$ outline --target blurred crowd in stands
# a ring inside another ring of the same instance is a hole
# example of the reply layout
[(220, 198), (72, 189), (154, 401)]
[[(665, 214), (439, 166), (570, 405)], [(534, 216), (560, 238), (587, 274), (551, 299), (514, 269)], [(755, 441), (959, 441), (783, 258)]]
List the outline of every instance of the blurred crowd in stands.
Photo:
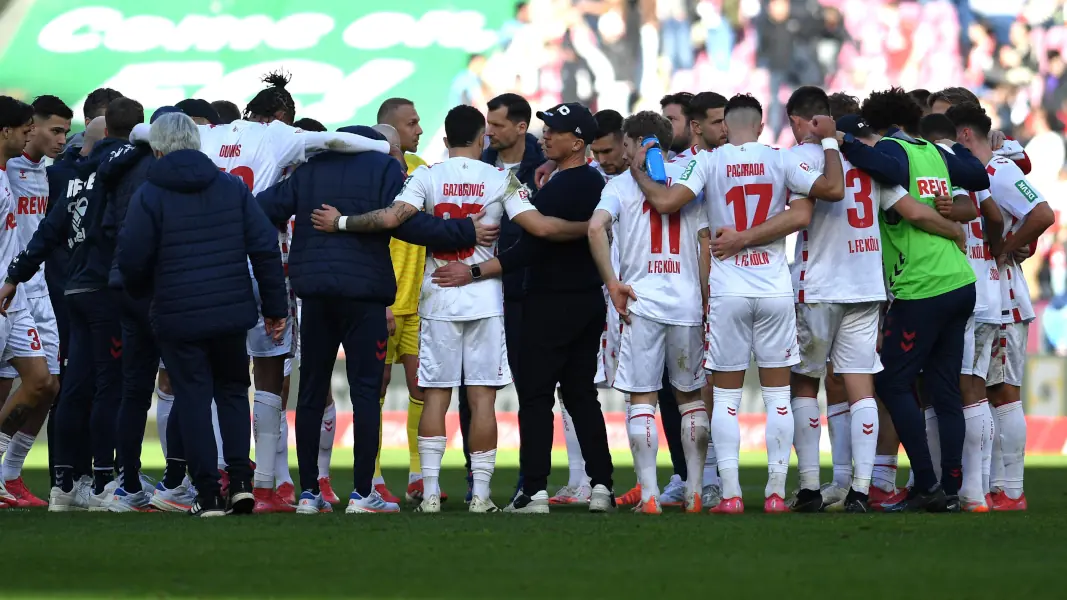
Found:
[[(767, 123), (763, 141), (784, 147), (794, 144), (784, 114), (784, 101), (795, 86), (819, 85), (830, 91), (846, 91), (861, 98), (871, 91), (896, 86), (934, 90), (962, 84), (978, 94), (997, 127), (1024, 144), (1033, 164), (1032, 183), (1043, 191), (1058, 214), (1067, 209), (1064, 135), (1067, 121), (1067, 0), (531, 0), (517, 3), (514, 17), (502, 29), (498, 48), (471, 57), (466, 70), (455, 78), (449, 103), (467, 102), (483, 108), (486, 100), (506, 91), (521, 93), (536, 107), (577, 100), (598, 109), (613, 108), (625, 114), (647, 108), (658, 109), (661, 96), (672, 92), (712, 90), (728, 96), (741, 92), (752, 93), (764, 103)], [(1067, 221), (1061, 221), (1043, 240), (1037, 256), (1023, 264), (1036, 299), (1050, 306), (1040, 336), (1032, 334), (1033, 348), (1067, 355)]]

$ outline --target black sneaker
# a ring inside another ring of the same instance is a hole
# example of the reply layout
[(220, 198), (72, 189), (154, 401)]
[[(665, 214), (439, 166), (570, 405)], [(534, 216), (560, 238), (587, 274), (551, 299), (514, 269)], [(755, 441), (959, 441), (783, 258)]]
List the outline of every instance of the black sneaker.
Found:
[(504, 509), (504, 512), (515, 513), (540, 514), (548, 514), (550, 510), (549, 498), (546, 491), (542, 490), (530, 496), (525, 493), (521, 493), (514, 498), (513, 502)]
[(195, 517), (205, 518), (225, 516), (227, 513), (225, 503), (220, 495), (206, 496), (198, 495), (190, 510), (189, 514)]
[(227, 514), (251, 514), (255, 506), (255, 500), (251, 483), (243, 481), (231, 481), (228, 492), (228, 499), (226, 511)]
[(945, 512), (957, 513), (961, 512), (962, 508), (960, 498), (956, 493), (952, 495), (946, 495), (946, 505)]
[(866, 513), (871, 512), (868, 503), (869, 502), (868, 495), (859, 492), (850, 488), (844, 502), (844, 511), (847, 513)]
[(907, 497), (903, 500), (894, 504), (884, 506), (884, 512), (946, 512), (948, 508), (948, 499), (940, 483), (927, 491), (921, 491), (913, 487), (908, 493)]
[(791, 508), (792, 512), (805, 513), (813, 513), (818, 512), (822, 509), (823, 503), (823, 499), (820, 490), (812, 490), (801, 488), (797, 493), (793, 504)]

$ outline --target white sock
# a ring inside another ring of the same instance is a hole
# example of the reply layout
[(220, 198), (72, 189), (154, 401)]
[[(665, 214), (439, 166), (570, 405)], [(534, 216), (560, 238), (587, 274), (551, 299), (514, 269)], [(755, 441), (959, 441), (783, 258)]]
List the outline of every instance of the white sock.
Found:
[[(851, 484), (852, 489), (863, 494), (868, 494), (874, 467), (879, 428), (878, 409), (874, 398), (864, 398), (850, 406), (851, 422), (851, 440), (850, 449), (855, 468)], [(837, 479), (837, 470), (835, 464), (835, 482)]]
[(280, 396), (267, 392), (258, 390), (254, 393), (253, 412), (253, 431), (255, 442), (255, 458), (256, 466), (254, 476), (254, 487), (274, 489), (275, 464), (281, 426), (280, 421), (282, 417), (282, 401)]
[(681, 439), (687, 467), (686, 493), (688, 499), (693, 493), (700, 494), (703, 486), (702, 478), (709, 438), (709, 420), (705, 406), (702, 401), (699, 400), (677, 406), (681, 416)]
[(1002, 449), (1002, 438), (1003, 430), (1000, 418), (999, 408), (995, 407), (990, 404), (990, 409), (994, 428), (993, 442), (991, 451), (990, 484), (989, 490), (991, 493), (994, 489), (1003, 490), (1005, 483), (1004, 479), (1005, 477), (1003, 456)]
[(890, 455), (876, 455), (874, 465), (872, 476), (872, 484), (884, 492), (893, 493), (896, 489), (897, 464), (898, 458), (896, 454)]
[(765, 491), (766, 498), (775, 495), (784, 498), (786, 480), (794, 436), (794, 422), (790, 407), (790, 389), (787, 385), (780, 387), (761, 387), (767, 414), (766, 433), (766, 443), (768, 455), (768, 481)]
[(1001, 430), (1002, 455), (1004, 467), (1004, 492), (1010, 499), (1018, 499), (1023, 493), (1024, 467), (1024, 460), (1027, 429), (1021, 401), (1017, 401), (997, 407), (998, 419)]
[(847, 403), (827, 407), (827, 417), (833, 468), (833, 480), (835, 485), (842, 489), (848, 489), (852, 476), (852, 442), (853, 438), (852, 425), (853, 421), (850, 407)]
[(417, 440), (424, 483), (424, 498), (433, 495), (440, 495), (439, 479), (443, 455), (445, 451), (447, 440), (446, 436), (435, 436), (427, 437), (419, 436)]
[(320, 442), (318, 454), (318, 479), (330, 477), (330, 467), (336, 431), (336, 407), (335, 403), (331, 403), (324, 411), (323, 420), (320, 429)]
[[(628, 393), (623, 393), (624, 404), (626, 417), (628, 423), (630, 414), (631, 404), (631, 395)], [(637, 471), (636, 463), (636, 459), (633, 455), (632, 449), (631, 452), (633, 460), (635, 475)]]
[(472, 496), (487, 500), (490, 498), (490, 483), (495, 468), (496, 448), (489, 451), (471, 452), (471, 470), (473, 483), (472, 490)]
[[(931, 459), (936, 477), (940, 481), (942, 473), (941, 470), (941, 453), (938, 420), (936, 412), (932, 406), (925, 409), (925, 418), (926, 432)], [(908, 480), (913, 483), (913, 479)]]
[(4, 455), (2, 468), (3, 480), (8, 481), (17, 479), (21, 476), (21, 472), (28, 453), (35, 440), (35, 436), (21, 432), (17, 432), (11, 439), (7, 452)]
[[(223, 443), (218, 418), (216, 403), (212, 399), (211, 408), (213, 430), (217, 451), (217, 468), (220, 470), (225, 470), (227, 466), (223, 453)], [(279, 399), (279, 407), (280, 405), (280, 397)]]
[(983, 419), (984, 436), (983, 441), (982, 480), (982, 486), (983, 494), (989, 491), (992, 459), (992, 454), (993, 442), (995, 438), (993, 410), (992, 406), (986, 399), (981, 402), (985, 412)]
[(906, 489), (911, 489), (914, 485), (914, 470), (909, 468), (909, 475), (906, 484)]
[(717, 466), (717, 459), (714, 442), (710, 438), (710, 418), (709, 420), (709, 441), (707, 445), (707, 449), (703, 472), (703, 484), (706, 486), (710, 485), (721, 486), (721, 481), (719, 477)]
[(158, 388), (155, 390), (157, 398), (156, 410), (157, 422), (157, 431), (163, 453), (166, 458), (168, 450), (167, 439), (167, 428), (170, 414), (173, 407), (174, 396), (163, 392)]
[(962, 408), (965, 421), (965, 433), (962, 460), (962, 483), (959, 492), (960, 496), (969, 500), (984, 500), (984, 493), (982, 487), (982, 471), (983, 443), (985, 439), (988, 412), (982, 404), (976, 404)]
[(276, 487), (286, 483), (292, 484), (293, 482), (289, 469), (289, 453), (288, 438), (289, 428), (284, 409), (281, 414), (279, 436), (275, 458), (275, 481)]
[(791, 404), (794, 422), (794, 433), (793, 444), (796, 450), (798, 462), (799, 483), (802, 489), (819, 490), (819, 475), (820, 471), (819, 456), (819, 446), (821, 435), (820, 411), (817, 399), (809, 397), (794, 397)]
[(659, 492), (656, 474), (656, 460), (658, 449), (658, 433), (655, 417), (656, 410), (654, 406), (643, 404), (632, 404), (630, 408), (627, 428), (631, 451), (633, 455), (639, 483), (641, 487), (642, 501), (647, 501), (653, 496), (659, 496)]
[(560, 408), (563, 424), (568, 459), (569, 473), (568, 486), (576, 489), (581, 485), (586, 473), (584, 460), (581, 452), (581, 448), (574, 427), (573, 422), (569, 414), (560, 400)]
[(714, 386), (714, 407), (711, 420), (711, 435), (714, 440), (718, 471), (722, 482), (723, 498), (727, 499), (742, 496), (738, 470), (740, 443), (740, 431), (738, 414), (742, 393), (741, 389), (725, 389)]

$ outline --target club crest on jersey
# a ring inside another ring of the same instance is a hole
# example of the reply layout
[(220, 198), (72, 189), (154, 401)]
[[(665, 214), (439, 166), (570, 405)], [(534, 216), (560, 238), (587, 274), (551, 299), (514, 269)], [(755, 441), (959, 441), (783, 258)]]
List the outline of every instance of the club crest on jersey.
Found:
[(690, 160), (682, 174), (680, 178), (681, 181), (687, 181), (691, 175), (696, 165), (696, 159)]
[(1029, 204), (1035, 202), (1038, 198), (1038, 194), (1033, 190), (1025, 179), (1019, 179), (1014, 185), (1019, 192), (1028, 199)]

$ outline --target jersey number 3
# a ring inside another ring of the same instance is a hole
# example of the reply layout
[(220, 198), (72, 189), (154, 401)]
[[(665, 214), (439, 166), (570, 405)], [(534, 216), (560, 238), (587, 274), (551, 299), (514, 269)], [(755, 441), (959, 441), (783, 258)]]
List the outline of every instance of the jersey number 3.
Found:
[[(481, 211), (484, 206), (476, 204), (469, 204), (459, 205), (451, 203), (441, 203), (434, 206), (434, 216), (441, 218), (454, 219), (466, 218), (475, 215)], [(432, 253), (433, 258), (441, 260), (452, 261), (462, 260), (473, 256), (474, 252), (474, 248), (467, 248), (454, 251), (436, 251)]]
[[(856, 206), (847, 209), (847, 220), (851, 227), (858, 229), (864, 229), (874, 225), (875, 213), (873, 201), (871, 197), (872, 189), (872, 180), (868, 174), (858, 169), (851, 169), (846, 173), (845, 180), (846, 187), (851, 191)], [(853, 190), (853, 185), (859, 185)]]

